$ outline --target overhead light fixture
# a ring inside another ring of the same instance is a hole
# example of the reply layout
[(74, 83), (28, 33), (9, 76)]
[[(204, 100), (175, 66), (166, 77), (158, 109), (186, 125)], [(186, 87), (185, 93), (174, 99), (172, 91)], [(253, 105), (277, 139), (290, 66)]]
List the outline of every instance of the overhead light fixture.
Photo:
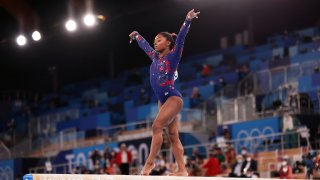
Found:
[(35, 41), (39, 41), (41, 39), (41, 35), (39, 31), (34, 31), (32, 34), (32, 39)]
[(27, 41), (26, 37), (23, 35), (19, 35), (16, 39), (17, 44), (20, 46), (22, 46), (26, 45)]
[(75, 31), (77, 29), (77, 25), (76, 21), (75, 21), (71, 19), (67, 21), (65, 25), (66, 29), (71, 32)]
[(83, 21), (85, 25), (90, 27), (95, 25), (96, 21), (96, 17), (92, 14), (88, 14), (84, 16)]

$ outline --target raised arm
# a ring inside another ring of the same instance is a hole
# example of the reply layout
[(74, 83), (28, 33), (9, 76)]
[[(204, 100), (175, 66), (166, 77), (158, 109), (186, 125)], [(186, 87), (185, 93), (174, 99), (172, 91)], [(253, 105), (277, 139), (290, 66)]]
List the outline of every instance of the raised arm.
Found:
[(190, 24), (193, 18), (198, 18), (198, 14), (200, 14), (200, 12), (194, 12), (194, 9), (190, 10), (192, 11), (189, 11), (183, 24), (177, 36), (177, 38), (175, 42), (175, 45), (173, 49), (174, 53), (179, 53), (180, 57), (181, 56), (184, 45), (184, 41), (190, 27)]
[(130, 39), (130, 43), (132, 40), (136, 40), (137, 41), (140, 48), (148, 55), (152, 61), (156, 54), (156, 52), (150, 45), (137, 31), (133, 31), (129, 36), (131, 40)]

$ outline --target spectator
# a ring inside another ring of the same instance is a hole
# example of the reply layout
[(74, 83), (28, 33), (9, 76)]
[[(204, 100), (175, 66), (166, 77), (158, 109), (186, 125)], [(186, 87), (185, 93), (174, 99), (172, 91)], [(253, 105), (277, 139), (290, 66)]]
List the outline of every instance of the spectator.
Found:
[(104, 168), (106, 169), (103, 169), (109, 173), (107, 174), (120, 174), (116, 160), (116, 158), (117, 154), (115, 150), (112, 150), (110, 154), (110, 165), (108, 168), (108, 166)]
[(286, 134), (284, 134), (284, 141), (288, 143), (285, 143), (285, 148), (293, 148), (298, 146), (298, 144), (299, 134), (294, 131), (296, 131), (296, 127), (299, 126), (299, 123), (297, 119), (292, 117), (291, 114), (287, 113), (285, 113), (282, 119), (283, 124), (282, 131), (282, 132)]
[(290, 131), (294, 130), (294, 124), (292, 116), (288, 113), (285, 113), (283, 117), (283, 128), (282, 130), (283, 132)]
[(249, 71), (249, 67), (248, 69), (247, 65), (242, 65), (241, 67), (237, 69), (237, 70), (239, 74), (239, 80), (241, 80), (248, 75)]
[(100, 164), (101, 156), (100, 151), (97, 149), (95, 149), (92, 153), (90, 157), (90, 158), (92, 161), (92, 163), (94, 167), (98, 164)]
[(111, 155), (109, 146), (106, 146), (104, 151), (103, 154), (103, 158), (105, 162), (109, 161), (109, 163), (111, 159)]
[(109, 146), (106, 146), (104, 151), (103, 154), (104, 164), (103, 168), (103, 172), (106, 174), (113, 174), (113, 170), (111, 161), (112, 159), (112, 157)]
[(296, 111), (298, 107), (298, 93), (296, 88), (291, 85), (289, 85), (288, 99), (287, 97), (289, 106), (292, 110)]
[(142, 88), (140, 91), (140, 98), (138, 104), (139, 105), (144, 105), (149, 103), (150, 101), (150, 97), (148, 93), (145, 88)]
[(72, 171), (71, 175), (72, 174), (81, 174), (81, 171), (79, 166), (76, 166)]
[(86, 166), (81, 166), (80, 171), (79, 169), (80, 173), (78, 174), (90, 174), (90, 172), (87, 168)]
[(205, 176), (215, 176), (219, 174), (220, 172), (220, 165), (219, 160), (215, 157), (215, 153), (214, 152), (210, 152), (209, 154), (209, 158), (208, 160), (202, 167), (206, 169)]
[(194, 161), (190, 158), (188, 156), (186, 163), (186, 167), (188, 172), (188, 176), (194, 176), (195, 172), (194, 174), (194, 170), (196, 167), (195, 161)]
[(300, 161), (296, 161), (296, 162), (292, 170), (293, 175), (294, 174), (297, 174), (302, 173), (304, 168), (301, 162)]
[(201, 93), (200, 95), (199, 88), (197, 87), (193, 87), (193, 89), (192, 93), (191, 98), (196, 99), (200, 99), (201, 97)]
[(223, 98), (225, 93), (224, 94), (224, 89), (227, 85), (227, 84), (224, 79), (225, 78), (221, 77), (219, 78), (218, 91), (220, 91), (218, 95)]
[(253, 159), (252, 158), (250, 155), (246, 155), (246, 158), (243, 164), (242, 169), (243, 170), (242, 173), (242, 177), (250, 177), (255, 176), (255, 173), (256, 175), (258, 169), (257, 168), (257, 161)]
[(103, 174), (104, 169), (102, 168), (101, 168), (100, 164), (100, 160), (99, 162), (98, 160), (94, 167), (93, 172), (95, 174)]
[(312, 174), (314, 179), (320, 179), (320, 154), (316, 155), (313, 159), (313, 167)]
[(193, 176), (201, 176), (202, 174), (201, 168), (203, 163), (203, 159), (202, 154), (201, 156), (198, 150), (198, 148), (194, 148), (192, 154), (191, 159), (192, 163), (191, 164), (192, 168), (192, 172), (190, 174)]
[(281, 166), (279, 171), (280, 179), (291, 179), (292, 177), (292, 168), (289, 164), (288, 166), (288, 159), (284, 158), (281, 163)]
[(191, 97), (191, 108), (197, 107), (201, 102), (202, 101), (200, 91), (199, 93), (199, 88), (197, 87), (193, 87), (193, 89)]
[(193, 158), (187, 158), (186, 168), (188, 172), (188, 176), (202, 176), (202, 170), (201, 166), (202, 164), (195, 163), (197, 162), (194, 160), (191, 159)]
[(247, 157), (247, 149), (244, 145), (241, 149), (241, 156), (242, 154), (244, 161)]
[(242, 155), (238, 155), (237, 158), (237, 162), (233, 164), (232, 163), (231, 174), (230, 172), (229, 177), (241, 177), (243, 170), (242, 168), (245, 166), (243, 166), (244, 160), (243, 162), (243, 157)]
[(197, 163), (195, 164), (202, 164), (203, 163), (203, 159), (202, 154), (201, 156), (198, 150), (198, 148), (194, 148), (192, 154), (192, 158), (191, 156), (192, 160), (193, 160)]
[(138, 152), (136, 148), (132, 145), (131, 144), (128, 148), (129, 152), (130, 151), (132, 158), (132, 163), (131, 163), (133, 167), (137, 167), (138, 165)]
[(116, 158), (117, 165), (119, 166), (120, 170), (122, 175), (129, 175), (129, 172), (130, 164), (132, 160), (132, 156), (130, 152), (130, 151), (127, 150), (126, 143), (125, 145), (124, 143), (120, 145), (120, 151), (117, 153)]
[(204, 63), (201, 71), (201, 75), (202, 77), (206, 77), (210, 75), (211, 73), (211, 69), (209, 65), (205, 63), (205, 65)]
[(215, 130), (212, 130), (209, 136), (208, 141), (212, 143), (215, 143), (216, 141), (216, 134)]
[(222, 136), (223, 136), (226, 141), (230, 141), (231, 139), (231, 134), (229, 130), (228, 126), (223, 126)]
[(103, 170), (103, 173), (106, 174), (112, 175), (115, 174), (114, 171), (113, 165), (110, 163), (105, 163)]
[(226, 161), (228, 165), (233, 165), (237, 163), (237, 157), (235, 149), (230, 145), (229, 146), (227, 149), (226, 154), (225, 152), (226, 157)]
[(213, 151), (214, 156), (218, 159), (220, 165), (223, 165), (221, 164), (225, 163), (226, 159), (224, 155), (223, 156), (222, 151), (220, 147), (215, 147)]
[(306, 167), (306, 171), (307, 171), (306, 175), (306, 179), (310, 179), (313, 171), (313, 158), (311, 152), (307, 153), (309, 154), (303, 156), (302, 159), (302, 165), (303, 163)]
[(219, 81), (221, 88), (224, 88), (227, 84), (222, 76), (221, 78), (220, 76)]
[(155, 168), (151, 171), (150, 175), (163, 175), (166, 171), (167, 170), (166, 167), (166, 163), (164, 159), (161, 155), (157, 155), (155, 161)]
[(117, 164), (116, 160), (116, 156), (117, 156), (116, 152), (113, 150), (112, 152), (111, 150), (110, 157), (110, 164), (112, 165)]

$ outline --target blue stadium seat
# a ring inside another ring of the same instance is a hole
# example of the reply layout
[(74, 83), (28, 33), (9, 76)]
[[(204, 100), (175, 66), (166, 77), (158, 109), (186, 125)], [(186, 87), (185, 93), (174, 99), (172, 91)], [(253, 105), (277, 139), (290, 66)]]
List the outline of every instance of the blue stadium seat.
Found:
[(206, 63), (214, 67), (217, 67), (222, 60), (223, 60), (223, 56), (221, 55), (214, 55), (216, 56), (211, 56), (206, 58)]
[(307, 92), (311, 90), (312, 90), (312, 79), (310, 75), (307, 75), (299, 77), (299, 92)]

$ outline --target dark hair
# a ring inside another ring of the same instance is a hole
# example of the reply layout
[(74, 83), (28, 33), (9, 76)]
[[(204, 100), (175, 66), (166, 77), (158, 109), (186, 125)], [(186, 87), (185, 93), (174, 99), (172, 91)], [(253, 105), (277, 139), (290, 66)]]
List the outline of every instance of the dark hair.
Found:
[(167, 32), (161, 32), (157, 34), (160, 35), (164, 37), (169, 41), (171, 42), (170, 46), (170, 50), (174, 47), (176, 36), (176, 34)]

